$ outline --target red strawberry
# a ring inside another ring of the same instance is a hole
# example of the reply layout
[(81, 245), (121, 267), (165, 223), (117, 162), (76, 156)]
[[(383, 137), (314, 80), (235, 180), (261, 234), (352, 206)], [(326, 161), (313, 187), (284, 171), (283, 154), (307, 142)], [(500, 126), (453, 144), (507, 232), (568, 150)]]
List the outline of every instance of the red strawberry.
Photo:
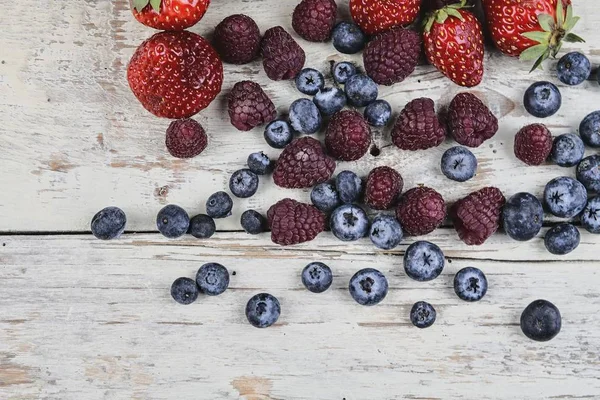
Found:
[(138, 21), (147, 26), (157, 29), (163, 30), (178, 31), (183, 30), (192, 26), (199, 22), (205, 14), (210, 4), (210, 0), (129, 0), (133, 14)]
[(423, 39), (427, 58), (438, 70), (458, 85), (469, 87), (476, 86), (481, 82), (483, 75), (483, 67), (484, 49), (482, 28), (479, 22), (472, 13), (461, 8), (466, 5), (464, 0), (461, 3), (450, 5), (431, 13), (428, 17), (423, 34)]
[(419, 12), (422, 0), (350, 0), (349, 4), (351, 15), (356, 24), (367, 34), (372, 35), (386, 31), (396, 26), (411, 24), (416, 18)]

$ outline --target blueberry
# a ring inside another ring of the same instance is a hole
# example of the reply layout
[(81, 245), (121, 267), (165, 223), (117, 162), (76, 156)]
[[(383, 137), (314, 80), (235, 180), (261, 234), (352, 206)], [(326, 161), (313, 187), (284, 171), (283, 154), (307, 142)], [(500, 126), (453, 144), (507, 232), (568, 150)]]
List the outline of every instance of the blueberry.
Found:
[(546, 234), (544, 241), (546, 249), (551, 253), (555, 255), (565, 255), (573, 251), (579, 246), (580, 240), (580, 232), (576, 227), (568, 223), (562, 223), (551, 228)]
[(585, 229), (591, 233), (600, 234), (600, 196), (593, 198), (589, 200), (585, 208), (580, 217), (582, 225)]
[(312, 134), (316, 132), (321, 128), (322, 118), (318, 108), (313, 102), (308, 99), (298, 99), (291, 104), (289, 110), (289, 120), (292, 127), (296, 132), (306, 134)]
[(301, 93), (309, 95), (315, 95), (318, 91), (324, 87), (324, 78), (322, 73), (314, 69), (310, 68), (305, 68), (296, 76), (295, 83), (297, 88)]
[(181, 277), (174, 281), (171, 287), (171, 296), (176, 302), (184, 305), (188, 305), (194, 302), (198, 298), (199, 292), (198, 288), (194, 280), (189, 278)]
[(250, 154), (247, 160), (247, 165), (251, 171), (258, 175), (263, 175), (269, 173), (271, 170), (272, 164), (270, 159), (267, 155), (262, 152), (256, 152), (251, 154)]
[(371, 268), (365, 268), (354, 274), (349, 283), (349, 290), (352, 297), (359, 304), (367, 306), (372, 306), (378, 304), (386, 297), (388, 290), (388, 282), (385, 276), (378, 270)]
[(346, 204), (335, 209), (330, 218), (330, 224), (332, 232), (337, 238), (343, 241), (354, 241), (364, 237), (368, 234), (369, 228), (369, 221), (367, 215), (363, 209), (358, 206)]
[(562, 167), (572, 167), (578, 164), (582, 160), (585, 151), (584, 144), (581, 138), (575, 134), (569, 133), (558, 136), (554, 140), (551, 155), (551, 159), (558, 165)]
[(347, 102), (347, 98), (345, 93), (342, 89), (334, 87), (329, 87), (321, 90), (314, 96), (313, 101), (323, 115), (332, 115), (341, 110), (346, 106)]
[(272, 147), (278, 149), (282, 149), (286, 147), (293, 139), (293, 132), (291, 127), (287, 121), (281, 120), (275, 120), (268, 124), (265, 129), (264, 134), (265, 141)]
[(362, 191), (362, 186), (363, 186), (361, 178), (357, 176), (354, 172), (350, 171), (342, 171), (337, 175), (335, 183), (337, 192), (342, 203), (346, 204), (355, 202), (360, 198)]
[(441, 170), (446, 177), (457, 182), (464, 182), (474, 177), (477, 169), (478, 163), (474, 154), (466, 148), (461, 146), (456, 146), (447, 150), (443, 155), (441, 161)]
[(332, 71), (332, 74), (335, 82), (339, 84), (345, 84), (349, 78), (357, 73), (357, 68), (353, 63), (349, 62), (340, 62), (335, 64)]
[(477, 268), (471, 267), (466, 267), (457, 272), (454, 279), (454, 290), (458, 297), (463, 300), (472, 302), (481, 300), (485, 295), (487, 291), (488, 285), (487, 279), (483, 272)]
[(533, 84), (526, 90), (523, 101), (526, 110), (532, 115), (539, 118), (546, 118), (556, 113), (560, 108), (562, 100), (560, 90), (553, 84), (546, 81), (541, 81)]
[(182, 208), (176, 205), (167, 205), (158, 212), (156, 222), (159, 232), (168, 238), (177, 238), (187, 233), (190, 223), (190, 219), (186, 211)]
[(126, 223), (127, 222), (125, 213), (119, 207), (106, 207), (94, 215), (91, 222), (91, 230), (93, 235), (97, 238), (103, 240), (108, 240), (115, 239), (121, 236), (125, 229)]
[(513, 239), (519, 241), (527, 241), (535, 237), (540, 231), (542, 227), (544, 218), (544, 213), (542, 204), (533, 194), (522, 192), (514, 195), (508, 200), (503, 209), (502, 219), (505, 232)]
[(367, 106), (364, 111), (364, 116), (367, 122), (371, 125), (377, 127), (382, 127), (387, 125), (391, 117), (392, 110), (391, 106), (387, 101), (383, 100), (376, 100)]
[(559, 177), (550, 181), (546, 186), (544, 192), (544, 201), (550, 212), (554, 215), (561, 218), (572, 218), (579, 214), (584, 208), (587, 202), (587, 193), (583, 184), (570, 177)]
[(332, 284), (333, 277), (331, 269), (326, 265), (320, 262), (312, 262), (305, 267), (302, 272), (302, 281), (304, 285), (310, 292), (317, 293), (321, 293), (327, 290)]
[(435, 322), (436, 318), (436, 311), (433, 306), (429, 303), (424, 301), (419, 301), (413, 305), (410, 314), (410, 318), (413, 325), (421, 329), (430, 327)]
[(328, 182), (324, 182), (315, 186), (311, 192), (311, 202), (320, 210), (326, 213), (328, 213), (332, 211), (340, 205), (342, 205), (336, 189), (334, 185)]
[(576, 171), (576, 175), (578, 180), (591, 192), (600, 193), (600, 155), (593, 155), (583, 159), (579, 164)]
[(436, 245), (427, 241), (416, 241), (408, 247), (404, 255), (404, 268), (407, 275), (411, 278), (418, 281), (429, 281), (438, 277), (441, 273), (445, 264), (445, 258), (441, 249)]
[(267, 293), (261, 293), (250, 298), (246, 306), (245, 313), (247, 318), (251, 325), (258, 328), (265, 328), (274, 324), (279, 318), (281, 311), (280, 304), (277, 298)]
[(354, 54), (360, 52), (364, 47), (366, 43), (366, 36), (356, 24), (348, 22), (339, 22), (334, 28), (332, 32), (332, 38), (335, 49), (341, 53), (348, 54)]
[(232, 193), (235, 196), (239, 198), (248, 198), (253, 196), (256, 192), (258, 188), (259, 180), (258, 176), (253, 172), (249, 169), (242, 169), (233, 173), (230, 179), (229, 184), (229, 188)]
[(370, 232), (370, 238), (374, 245), (380, 249), (389, 250), (398, 246), (403, 238), (403, 232), (400, 224), (394, 216), (383, 214), (379, 214), (374, 219), (371, 225)]
[(600, 111), (594, 111), (585, 117), (580, 124), (579, 129), (579, 133), (584, 143), (591, 147), (597, 148), (600, 147)]
[(214, 296), (222, 294), (228, 288), (230, 279), (228, 270), (223, 265), (216, 263), (207, 263), (200, 267), (196, 275), (196, 283), (200, 292), (206, 295)]
[(591, 64), (588, 58), (584, 55), (578, 52), (570, 52), (561, 57), (557, 65), (557, 73), (560, 81), (568, 85), (578, 85), (590, 77), (591, 69)]
[(348, 79), (345, 85), (345, 92), (350, 104), (356, 107), (363, 107), (368, 105), (376, 100), (378, 96), (378, 88), (374, 81), (369, 77), (363, 74), (356, 74)]
[(543, 300), (536, 300), (527, 306), (521, 315), (520, 324), (522, 332), (529, 338), (535, 341), (543, 342), (551, 340), (560, 332), (562, 322), (560, 313), (557, 307), (549, 301)]
[(215, 193), (209, 197), (206, 203), (206, 214), (212, 218), (224, 218), (230, 216), (233, 205), (233, 202), (230, 196), (225, 192), (221, 191)]
[(254, 210), (248, 210), (241, 214), (241, 225), (246, 232), (253, 235), (265, 232), (266, 220), (263, 215), (258, 212)]
[(203, 214), (199, 214), (192, 218), (190, 221), (188, 232), (189, 233), (196, 238), (202, 239), (209, 238), (213, 236), (216, 230), (216, 226), (213, 218), (207, 215)]

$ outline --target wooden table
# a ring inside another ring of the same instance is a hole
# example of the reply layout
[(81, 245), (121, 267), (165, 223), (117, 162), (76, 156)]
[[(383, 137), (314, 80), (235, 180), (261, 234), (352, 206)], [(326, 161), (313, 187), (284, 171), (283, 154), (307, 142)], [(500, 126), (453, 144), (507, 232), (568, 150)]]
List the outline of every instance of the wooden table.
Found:
[[(242, 167), (249, 152), (263, 150), (276, 159), (278, 153), (264, 143), (260, 129), (244, 133), (234, 130), (227, 119), (225, 94), (236, 81), (249, 78), (262, 84), (282, 114), (298, 95), (292, 82), (269, 82), (259, 61), (241, 67), (226, 65), (223, 95), (196, 117), (208, 131), (211, 143), (203, 155), (191, 160), (175, 160), (165, 151), (164, 134), (168, 121), (151, 116), (139, 105), (126, 84), (126, 65), (136, 46), (154, 32), (134, 21), (126, 0), (45, 1), (23, 0), (4, 4), (0, 16), (0, 149), (2, 153), (0, 184), (0, 399), (279, 399), (600, 399), (600, 250), (600, 237), (583, 232), (581, 247), (566, 257), (553, 257), (544, 248), (542, 237), (520, 244), (499, 233), (482, 247), (466, 247), (448, 225), (425, 238), (441, 246), (449, 260), (442, 276), (430, 284), (408, 280), (402, 269), (402, 255), (412, 238), (393, 251), (377, 251), (367, 239), (345, 245), (327, 233), (310, 243), (284, 249), (271, 243), (267, 234), (253, 237), (240, 231), (239, 215), (249, 207), (264, 212), (277, 200), (286, 196), (308, 201), (308, 190), (282, 190), (264, 178), (256, 197), (236, 201), (233, 217), (217, 222), (219, 232), (210, 240), (166, 240), (155, 232), (155, 214), (167, 203), (177, 203), (193, 214), (203, 212), (207, 196), (226, 187), (230, 173)], [(550, 178), (575, 172), (552, 165), (527, 168), (513, 157), (512, 138), (520, 126), (536, 121), (525, 112), (520, 101), (525, 88), (536, 80), (552, 79), (553, 62), (546, 63), (546, 70), (527, 74), (527, 65), (491, 50), (486, 56), (485, 81), (474, 90), (500, 118), (500, 133), (475, 151), (480, 163), (478, 176), (466, 184), (453, 184), (439, 172), (439, 157), (452, 143), (416, 154), (400, 151), (390, 144), (389, 131), (374, 130), (375, 142), (382, 154), (337, 166), (366, 174), (373, 166), (389, 165), (401, 171), (407, 188), (421, 183), (438, 189), (449, 202), (487, 185), (499, 186), (507, 196), (523, 190), (539, 195)], [(216, 23), (231, 13), (242, 12), (255, 18), (263, 31), (276, 24), (291, 29), (290, 16), (296, 0), (214, 0), (206, 18), (192, 30), (208, 36)], [(201, 263), (220, 262), (234, 273), (227, 293), (183, 307), (171, 300), (168, 287), (179, 276), (193, 276)], [(460, 89), (430, 67), (420, 67), (406, 82), (379, 90), (398, 112), (408, 100), (425, 95), (445, 106)], [(544, 121), (555, 134), (575, 132), (582, 117), (600, 107), (600, 86), (593, 79), (576, 88), (560, 86), (564, 102), (560, 113)], [(563, 313), (563, 330), (555, 340), (542, 344), (525, 339), (518, 325), (521, 310), (537, 297), (553, 301)], [(375, 267), (387, 274), (391, 290), (383, 303), (373, 308), (358, 306), (346, 292), (350, 275), (363, 267)], [(128, 215), (128, 234), (118, 241), (102, 242), (88, 234), (92, 214), (108, 205), (119, 205)], [(249, 296), (265, 290), (279, 297), (283, 311), (278, 324), (264, 331), (248, 325), (243, 311)], [(483, 269), (491, 282), (488, 295), (478, 304), (460, 302), (451, 289), (454, 272), (467, 265)], [(583, 17), (576, 31), (589, 41), (577, 46), (597, 65), (600, 61), (600, 14), (595, 0), (576, 0), (576, 12)], [(304, 290), (298, 275), (307, 262), (325, 261), (334, 270), (334, 284), (328, 292), (317, 296)], [(312, 44), (299, 40), (307, 53), (307, 65), (326, 71), (330, 61), (358, 60), (338, 54), (330, 44)], [(420, 331), (411, 325), (407, 315), (414, 301), (427, 300), (437, 307), (438, 319), (432, 328)], [(341, 6), (341, 14), (347, 18), (347, 6)]]

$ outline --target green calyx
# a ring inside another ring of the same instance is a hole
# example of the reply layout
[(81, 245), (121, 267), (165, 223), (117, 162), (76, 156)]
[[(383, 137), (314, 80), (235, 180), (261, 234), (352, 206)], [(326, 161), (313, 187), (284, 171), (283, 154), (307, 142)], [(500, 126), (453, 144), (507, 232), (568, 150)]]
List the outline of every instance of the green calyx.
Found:
[(137, 12), (142, 12), (143, 8), (144, 9), (149, 3), (153, 9), (157, 12), (160, 12), (160, 8), (161, 2), (163, 0), (132, 0), (133, 7), (135, 8)]
[(573, 9), (570, 4), (567, 8), (566, 13), (564, 12), (562, 0), (557, 0), (556, 19), (547, 14), (538, 14), (538, 20), (542, 31), (536, 31), (523, 33), (522, 36), (538, 43), (522, 52), (519, 59), (526, 61), (536, 60), (530, 72), (538, 68), (542, 69), (542, 62), (551, 56), (555, 58), (562, 46), (563, 41), (570, 42), (584, 42), (584, 39), (570, 32), (576, 24), (580, 18), (573, 15)]
[(461, 1), (444, 7), (438, 10), (432, 12), (428, 14), (424, 21), (424, 31), (429, 33), (434, 23), (443, 24), (449, 17), (453, 17), (457, 18), (461, 21), (465, 20), (462, 15), (458, 10), (464, 8), (471, 7), (466, 4), (467, 0), (459, 0)]

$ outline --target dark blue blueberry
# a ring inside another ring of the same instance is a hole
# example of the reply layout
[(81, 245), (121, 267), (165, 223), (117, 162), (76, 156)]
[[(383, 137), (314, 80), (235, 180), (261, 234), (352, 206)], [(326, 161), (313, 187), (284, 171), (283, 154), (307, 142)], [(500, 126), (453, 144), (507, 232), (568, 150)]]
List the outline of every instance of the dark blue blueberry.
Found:
[(594, 111), (585, 117), (580, 124), (579, 129), (579, 133), (582, 139), (586, 145), (596, 148), (600, 147), (600, 111)]
[(436, 245), (427, 241), (416, 241), (407, 248), (404, 257), (404, 268), (407, 275), (411, 278), (418, 281), (429, 281), (438, 277), (443, 270), (445, 263), (445, 258), (441, 249)]
[(591, 192), (600, 193), (600, 155), (593, 155), (583, 159), (579, 164), (576, 171), (576, 175), (578, 180)]
[(326, 213), (331, 212), (341, 204), (337, 191), (334, 185), (328, 182), (324, 182), (315, 186), (311, 192), (311, 200), (313, 204), (320, 210)]
[(348, 22), (339, 22), (334, 28), (332, 32), (332, 38), (335, 49), (341, 53), (348, 54), (354, 54), (360, 52), (364, 47), (367, 40), (366, 36), (356, 24)]
[(298, 90), (302, 93), (309, 95), (314, 95), (320, 90), (324, 87), (324, 78), (322, 73), (312, 68), (305, 68), (296, 76), (295, 83)]
[(302, 281), (305, 287), (310, 291), (314, 293), (321, 293), (327, 290), (332, 284), (333, 277), (331, 269), (326, 265), (320, 262), (312, 262), (305, 267), (302, 272)]
[(429, 303), (424, 301), (419, 301), (413, 305), (410, 314), (410, 318), (413, 325), (421, 329), (430, 327), (435, 322), (436, 318), (436, 311), (433, 306)]
[(591, 233), (600, 234), (600, 196), (590, 199), (588, 202), (580, 217), (582, 225), (585, 229)]
[(561, 135), (555, 138), (553, 142), (553, 146), (551, 154), (551, 159), (558, 165), (564, 167), (572, 167), (578, 164), (583, 158), (585, 150), (584, 144), (581, 138), (575, 134), (570, 133)]
[(314, 96), (313, 101), (323, 115), (332, 115), (341, 110), (346, 106), (347, 102), (347, 98), (345, 93), (342, 89), (335, 87), (328, 87), (320, 91)]
[(368, 123), (373, 126), (378, 127), (382, 127), (387, 125), (391, 117), (392, 110), (391, 106), (387, 101), (383, 100), (376, 100), (367, 106), (364, 111), (364, 116)]
[(198, 288), (194, 280), (189, 278), (181, 277), (174, 281), (171, 287), (171, 296), (176, 302), (184, 305), (188, 305), (194, 302), (198, 298), (199, 292)]
[(561, 218), (572, 218), (579, 214), (584, 208), (587, 202), (587, 193), (583, 184), (570, 177), (559, 177), (550, 181), (546, 186), (544, 192), (544, 201), (549, 211), (554, 215)]
[(167, 205), (158, 212), (156, 222), (159, 232), (168, 238), (177, 238), (187, 233), (190, 223), (190, 219), (186, 211), (182, 208), (176, 205)]
[(335, 64), (332, 71), (332, 74), (335, 82), (339, 84), (345, 84), (349, 78), (357, 73), (357, 69), (354, 63), (348, 62), (340, 62)]
[(280, 304), (277, 298), (267, 293), (261, 293), (251, 297), (246, 306), (245, 313), (247, 318), (251, 325), (258, 328), (265, 328), (274, 324), (278, 319), (281, 312)]
[(266, 220), (263, 215), (258, 212), (254, 210), (248, 210), (241, 214), (241, 225), (246, 232), (253, 235), (265, 232)]
[(376, 100), (378, 96), (378, 88), (375, 82), (369, 77), (363, 74), (356, 74), (348, 79), (345, 85), (345, 92), (350, 104), (356, 107), (363, 107), (368, 105)]
[(555, 114), (560, 109), (562, 101), (561, 94), (558, 88), (552, 83), (545, 81), (533, 83), (526, 91), (523, 99), (525, 109), (532, 115), (539, 118), (545, 118)]
[(557, 73), (560, 81), (568, 85), (578, 85), (585, 81), (590, 76), (591, 70), (591, 64), (588, 58), (580, 52), (570, 52), (561, 57), (557, 65)]
[(551, 228), (546, 234), (544, 241), (546, 249), (551, 253), (555, 255), (565, 255), (573, 251), (579, 246), (580, 240), (580, 232), (574, 225), (567, 223), (562, 223)]
[(306, 134), (312, 134), (317, 132), (321, 128), (322, 118), (320, 112), (315, 103), (308, 99), (298, 99), (291, 104), (289, 110), (289, 120), (292, 127), (296, 132)]
[(533, 195), (529, 193), (523, 192), (514, 195), (508, 200), (503, 209), (503, 214), (502, 214), (504, 230), (512, 239), (520, 241), (527, 241), (535, 237), (540, 231), (543, 225), (544, 215), (543, 207), (540, 201)]
[(460, 146), (456, 146), (447, 150), (443, 155), (441, 161), (441, 170), (446, 177), (457, 182), (464, 182), (474, 177), (477, 169), (478, 163), (474, 154), (467, 148)]
[(221, 191), (215, 193), (209, 197), (206, 203), (206, 214), (212, 218), (224, 218), (230, 216), (233, 205), (233, 201), (230, 196), (225, 192)]
[(471, 267), (466, 267), (457, 272), (454, 279), (454, 288), (455, 292), (460, 299), (471, 302), (478, 301), (485, 296), (488, 286), (487, 278), (482, 271), (477, 268)]
[(388, 282), (385, 276), (378, 270), (371, 268), (365, 268), (354, 274), (349, 283), (349, 290), (352, 297), (359, 304), (367, 306), (372, 306), (377, 304), (383, 300), (386, 296), (388, 291)]
[(398, 246), (403, 238), (403, 232), (400, 224), (394, 216), (385, 214), (378, 214), (373, 220), (370, 230), (370, 238), (374, 245), (380, 249), (389, 250)]
[(108, 240), (115, 239), (121, 236), (125, 229), (126, 223), (127, 222), (125, 213), (119, 207), (106, 207), (94, 215), (91, 222), (91, 230), (93, 235), (97, 238), (103, 240)]
[(253, 172), (249, 169), (242, 169), (233, 173), (230, 179), (229, 184), (229, 188), (232, 193), (235, 196), (239, 198), (248, 198), (253, 196), (256, 192), (258, 188), (259, 180), (258, 176)]
[(346, 204), (355, 202), (359, 199), (362, 193), (363, 185), (361, 178), (357, 176), (354, 172), (350, 171), (342, 171), (337, 175), (335, 183), (337, 192), (342, 203)]
[(223, 265), (216, 263), (207, 263), (200, 267), (196, 275), (196, 283), (201, 293), (212, 296), (220, 295), (228, 288), (230, 279), (228, 270)]
[(262, 152), (257, 152), (250, 154), (247, 160), (247, 165), (251, 171), (258, 175), (263, 175), (268, 173), (271, 171), (272, 165), (270, 158)]
[(333, 234), (339, 239), (343, 241), (354, 241), (364, 237), (368, 234), (369, 228), (369, 221), (367, 215), (363, 209), (358, 206), (346, 204), (334, 209), (330, 218), (330, 226)]
[(189, 233), (196, 238), (202, 239), (209, 238), (213, 236), (216, 230), (216, 226), (213, 218), (207, 215), (203, 214), (199, 214), (192, 218), (190, 221), (188, 232)]
[(265, 129), (264, 134), (265, 141), (272, 147), (278, 149), (282, 149), (286, 147), (293, 139), (294, 135), (290, 125), (287, 121), (281, 120), (275, 120), (268, 124)]
[(543, 342), (551, 340), (560, 332), (562, 323), (561, 315), (557, 307), (549, 301), (543, 300), (536, 300), (527, 306), (521, 315), (520, 324), (522, 331), (529, 339), (536, 341)]

